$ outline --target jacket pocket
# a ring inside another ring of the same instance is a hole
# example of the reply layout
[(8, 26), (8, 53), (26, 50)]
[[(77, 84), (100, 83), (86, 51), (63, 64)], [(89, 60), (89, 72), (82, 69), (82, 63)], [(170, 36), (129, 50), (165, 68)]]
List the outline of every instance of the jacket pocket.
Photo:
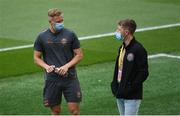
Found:
[(133, 90), (132, 84), (131, 83), (127, 83), (124, 89), (124, 96), (128, 97), (128, 96), (132, 94)]
[(116, 96), (118, 89), (118, 84), (117, 83), (112, 81), (111, 84), (111, 90), (113, 95)]
[(135, 96), (133, 95), (137, 94), (138, 91), (141, 86), (140, 84), (135, 84), (135, 85), (131, 83), (127, 83), (126, 87), (125, 88), (125, 96)]

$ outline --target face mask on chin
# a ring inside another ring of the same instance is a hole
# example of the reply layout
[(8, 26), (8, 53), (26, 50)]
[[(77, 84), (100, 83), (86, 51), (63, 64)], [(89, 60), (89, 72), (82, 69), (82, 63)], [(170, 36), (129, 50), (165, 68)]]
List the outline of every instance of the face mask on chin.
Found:
[(62, 23), (55, 23), (53, 27), (55, 31), (55, 32), (59, 32), (60, 31), (64, 28), (64, 24)]
[(115, 36), (116, 40), (123, 41), (124, 39), (124, 38), (120, 32), (115, 32)]

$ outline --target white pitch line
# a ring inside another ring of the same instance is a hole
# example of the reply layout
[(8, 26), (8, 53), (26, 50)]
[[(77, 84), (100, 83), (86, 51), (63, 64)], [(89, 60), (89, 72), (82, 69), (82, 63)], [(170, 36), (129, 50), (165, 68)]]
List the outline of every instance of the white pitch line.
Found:
[(164, 57), (171, 58), (180, 59), (180, 56), (167, 54), (163, 53), (159, 53), (161, 54), (150, 55), (149, 54), (148, 59), (159, 58), (160, 57)]
[(13, 47), (5, 48), (0, 49), (0, 52), (2, 52), (14, 50), (26, 48), (30, 48), (33, 47), (33, 44), (28, 44), (30, 45), (25, 45)]
[(149, 55), (148, 58), (149, 59), (157, 58), (162, 57), (164, 57), (166, 55), (162, 53), (158, 53), (160, 54)]
[[(175, 27), (180, 26), (180, 23), (175, 23), (177, 24), (172, 24), (157, 26), (151, 27), (141, 28), (136, 30), (136, 32), (140, 32), (152, 30), (161, 29), (172, 27)], [(108, 33), (95, 35), (90, 36), (80, 37), (79, 40), (84, 40), (98, 38), (110, 36), (113, 36), (114, 34), (114, 32), (110, 32), (112, 33)], [(5, 48), (1, 48), (0, 51), (1, 52), (9, 51), (14, 50), (20, 49), (29, 48), (33, 47), (33, 44), (28, 44), (30, 45), (26, 45), (11, 47)]]
[[(166, 28), (175, 27), (180, 26), (180, 23), (175, 23), (177, 24), (171, 24), (159, 26), (149, 27), (137, 29), (136, 32), (140, 32), (154, 30)], [(114, 35), (114, 32), (109, 33), (101, 34), (89, 36), (84, 37), (80, 37), (79, 40), (83, 40), (90, 39), (99, 38), (103, 37), (112, 36)]]

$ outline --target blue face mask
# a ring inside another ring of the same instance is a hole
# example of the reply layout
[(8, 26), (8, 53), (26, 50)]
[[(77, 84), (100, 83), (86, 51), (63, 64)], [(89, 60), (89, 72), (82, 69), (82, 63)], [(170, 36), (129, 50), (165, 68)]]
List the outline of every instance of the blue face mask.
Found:
[(120, 32), (115, 32), (115, 38), (118, 40), (124, 40), (124, 38)]
[(56, 32), (57, 32), (63, 29), (64, 28), (64, 24), (62, 23), (55, 23), (54, 27)]

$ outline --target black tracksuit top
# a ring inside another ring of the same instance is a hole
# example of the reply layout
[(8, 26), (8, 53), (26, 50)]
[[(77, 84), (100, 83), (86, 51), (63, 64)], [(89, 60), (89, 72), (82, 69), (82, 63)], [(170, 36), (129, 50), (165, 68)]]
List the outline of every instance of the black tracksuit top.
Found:
[[(143, 46), (134, 38), (133, 38), (128, 46), (125, 47), (126, 51), (124, 56), (122, 73), (122, 77), (120, 83), (117, 82), (118, 70), (118, 66), (119, 52), (121, 48), (121, 45), (118, 52), (118, 55), (116, 61), (114, 73), (113, 80), (111, 83), (111, 88), (112, 92), (116, 98), (131, 99), (142, 99), (143, 93), (143, 83), (147, 78), (149, 74), (148, 71), (148, 63), (147, 52)], [(124, 42), (123, 44), (125, 45)]]

